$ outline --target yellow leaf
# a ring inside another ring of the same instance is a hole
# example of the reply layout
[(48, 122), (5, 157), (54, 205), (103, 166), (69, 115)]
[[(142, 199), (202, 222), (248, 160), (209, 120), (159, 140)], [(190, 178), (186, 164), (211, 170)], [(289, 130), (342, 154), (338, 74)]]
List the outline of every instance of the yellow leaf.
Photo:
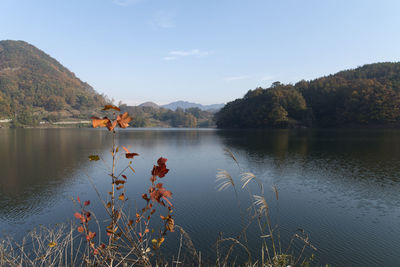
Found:
[(51, 242), (47, 245), (51, 248), (56, 246), (58, 244), (54, 242)]
[(100, 159), (98, 155), (90, 155), (89, 158), (90, 161), (96, 161), (100, 160)]

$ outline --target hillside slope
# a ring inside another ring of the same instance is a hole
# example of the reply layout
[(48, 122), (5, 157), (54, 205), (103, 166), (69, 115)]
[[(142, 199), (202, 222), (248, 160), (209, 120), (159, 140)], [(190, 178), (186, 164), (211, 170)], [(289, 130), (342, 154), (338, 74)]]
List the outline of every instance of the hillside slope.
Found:
[(107, 102), (103, 96), (95, 92), (91, 86), (77, 78), (73, 73), (63, 66), (56, 60), (37, 48), (23, 41), (17, 41), (7, 40), (5, 41), (0, 41), (0, 117), (9, 117), (19, 113), (24, 112), (28, 109), (43, 116), (79, 117), (83, 113), (87, 113), (103, 105)]
[(388, 63), (370, 64), (354, 69), (342, 71), (335, 74), (308, 81), (303, 80), (293, 85), (286, 85), (276, 82), (269, 88), (259, 88), (249, 91), (243, 98), (230, 102), (216, 114), (216, 123), (219, 128), (254, 128), (310, 126), (323, 127), (370, 126), (400, 125), (400, 63)]

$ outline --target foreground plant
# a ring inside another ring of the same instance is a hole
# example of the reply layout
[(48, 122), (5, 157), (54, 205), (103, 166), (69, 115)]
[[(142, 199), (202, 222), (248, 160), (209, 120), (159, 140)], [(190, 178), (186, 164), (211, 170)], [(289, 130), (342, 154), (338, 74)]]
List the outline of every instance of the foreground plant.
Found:
[[(226, 154), (236, 163), (241, 172), (242, 189), (247, 189), (249, 196), (253, 201), (253, 203), (248, 210), (247, 222), (242, 231), (236, 238), (222, 238), (222, 236), (218, 239), (216, 245), (217, 259), (216, 264), (218, 267), (223, 266), (230, 266), (233, 264), (230, 260), (234, 247), (237, 246), (244, 250), (247, 256), (246, 266), (278, 267), (297, 266), (310, 266), (310, 262), (314, 261), (314, 254), (310, 253), (305, 253), (306, 249), (313, 251), (317, 250), (310, 242), (308, 234), (303, 229), (299, 229), (293, 235), (286, 249), (282, 249), (279, 227), (279, 225), (272, 222), (269, 206), (265, 196), (263, 183), (252, 172), (243, 172), (239, 163), (231, 151), (226, 150)], [(247, 229), (255, 220), (260, 232), (260, 238), (262, 239), (261, 258), (254, 259), (247, 244)], [(232, 176), (226, 170), (219, 170), (216, 177), (218, 192), (232, 187), (239, 202), (236, 184)], [(297, 241), (301, 242), (299, 253), (293, 252), (293, 245)], [(277, 187), (272, 187), (277, 203), (279, 200), (279, 193)], [(251, 182), (255, 184), (258, 191), (257, 195), (253, 193), (250, 187)], [(223, 252), (220, 247), (225, 243), (230, 243), (227, 249)]]
[[(147, 192), (142, 194), (142, 198), (145, 202), (144, 207), (136, 212), (134, 218), (130, 218), (129, 213), (124, 211), (124, 207), (127, 200), (127, 194), (125, 186), (128, 180), (128, 172), (135, 174), (132, 162), (138, 153), (130, 152), (125, 146), (116, 146), (116, 128), (127, 128), (132, 119), (127, 112), (119, 114), (120, 109), (112, 105), (106, 105), (103, 110), (111, 110), (113, 118), (103, 117), (104, 118), (92, 117), (92, 124), (94, 128), (105, 126), (112, 135), (112, 143), (111, 150), (112, 160), (110, 168), (111, 187), (106, 200), (102, 199), (94, 184), (93, 185), (109, 217), (109, 223), (106, 227), (106, 233), (108, 240), (105, 245), (99, 237), (95, 243), (96, 232), (90, 230), (91, 213), (87, 209), (90, 203), (88, 200), (82, 206), (80, 198), (78, 202), (82, 211), (74, 213), (80, 224), (77, 228), (78, 232), (83, 234), (88, 245), (84, 259), (87, 265), (96, 265), (117, 266), (121, 264), (151, 266), (153, 257), (159, 255), (157, 251), (163, 243), (168, 232), (174, 232), (173, 206), (170, 200), (172, 195), (158, 179), (165, 177), (169, 170), (166, 166), (167, 159), (162, 157), (157, 160), (157, 165), (153, 166), (150, 179), (151, 183)], [(160, 216), (163, 223), (161, 228), (157, 231), (151, 228), (150, 223), (156, 211), (156, 206), (165, 209), (165, 214)], [(127, 165), (118, 171), (116, 167), (118, 158), (121, 154), (129, 161)], [(93, 161), (105, 160), (98, 155), (91, 155), (88, 160)]]

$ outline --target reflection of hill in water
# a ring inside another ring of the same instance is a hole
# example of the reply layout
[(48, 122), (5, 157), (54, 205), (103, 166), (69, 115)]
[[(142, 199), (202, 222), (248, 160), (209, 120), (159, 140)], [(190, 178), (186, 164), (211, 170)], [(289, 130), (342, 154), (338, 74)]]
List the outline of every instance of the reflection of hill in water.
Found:
[(264, 180), (275, 183), (292, 190), (302, 187), (312, 193), (316, 190), (325, 194), (338, 194), (333, 201), (338, 201), (339, 196), (356, 200), (363, 200), (363, 206), (371, 204), (378, 206), (382, 204), (387, 208), (394, 208), (400, 204), (400, 198), (398, 194), (400, 187), (400, 163), (400, 130), (272, 130), (268, 131), (217, 131), (226, 147), (237, 153), (241, 159), (246, 161), (246, 168), (262, 176)]
[[(88, 155), (96, 153), (107, 157), (111, 139), (110, 133), (105, 130), (87, 129), (2, 129), (0, 133), (0, 218), (5, 219), (20, 219), (39, 212), (53, 203), (59, 201), (55, 196), (65, 190), (66, 185), (73, 179), (80, 179), (87, 180), (83, 168), (89, 164)], [(117, 132), (117, 142), (126, 146), (132, 144), (133, 151), (140, 147), (140, 152), (163, 151), (171, 150), (171, 146), (179, 150), (183, 147), (198, 146), (207, 142), (208, 138), (215, 138), (214, 131), (185, 130), (181, 129), (142, 129), (130, 129)], [(155, 157), (145, 167), (150, 168), (156, 159)]]
[[(60, 186), (73, 176), (74, 172), (79, 169), (88, 162), (87, 156), (94, 151), (101, 151), (106, 144), (107, 133), (104, 131), (96, 131), (88, 129), (6, 129), (0, 131), (0, 167), (1, 171), (0, 180), (0, 215), (4, 218), (9, 218), (18, 217), (27, 213), (27, 211), (41, 209), (47, 206), (46, 202), (50, 200), (57, 192)], [(81, 154), (82, 150), (87, 152)]]
[(400, 131), (395, 130), (299, 130), (272, 130), (268, 131), (218, 131), (217, 133), (222, 139), (224, 144), (229, 148), (245, 151), (248, 157), (254, 160), (258, 161), (266, 158), (270, 158), (276, 161), (284, 161), (291, 157), (301, 158), (305, 160), (316, 159), (326, 159), (347, 162), (351, 161), (358, 164), (363, 168), (377, 171), (383, 167), (387, 167), (400, 160)]
[(215, 135), (215, 131), (206, 129), (207, 130), (192, 129), (174, 129), (176, 128), (166, 129), (130, 129), (118, 132), (118, 138), (120, 142), (125, 144), (134, 137), (135, 143), (147, 149), (149, 149), (167, 144), (168, 146), (173, 145), (179, 146), (182, 145), (199, 145), (207, 136), (212, 137)]

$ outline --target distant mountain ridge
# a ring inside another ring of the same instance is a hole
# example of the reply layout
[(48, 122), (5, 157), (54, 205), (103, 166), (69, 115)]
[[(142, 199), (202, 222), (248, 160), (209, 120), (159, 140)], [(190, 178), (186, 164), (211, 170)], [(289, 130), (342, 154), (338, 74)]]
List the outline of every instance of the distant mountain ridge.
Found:
[(175, 110), (178, 108), (186, 109), (191, 108), (198, 108), (202, 110), (208, 110), (208, 111), (212, 110), (216, 111), (220, 109), (225, 105), (223, 104), (218, 104), (204, 105), (196, 103), (194, 103), (186, 101), (177, 101), (164, 105), (161, 106), (161, 107), (173, 110)]

